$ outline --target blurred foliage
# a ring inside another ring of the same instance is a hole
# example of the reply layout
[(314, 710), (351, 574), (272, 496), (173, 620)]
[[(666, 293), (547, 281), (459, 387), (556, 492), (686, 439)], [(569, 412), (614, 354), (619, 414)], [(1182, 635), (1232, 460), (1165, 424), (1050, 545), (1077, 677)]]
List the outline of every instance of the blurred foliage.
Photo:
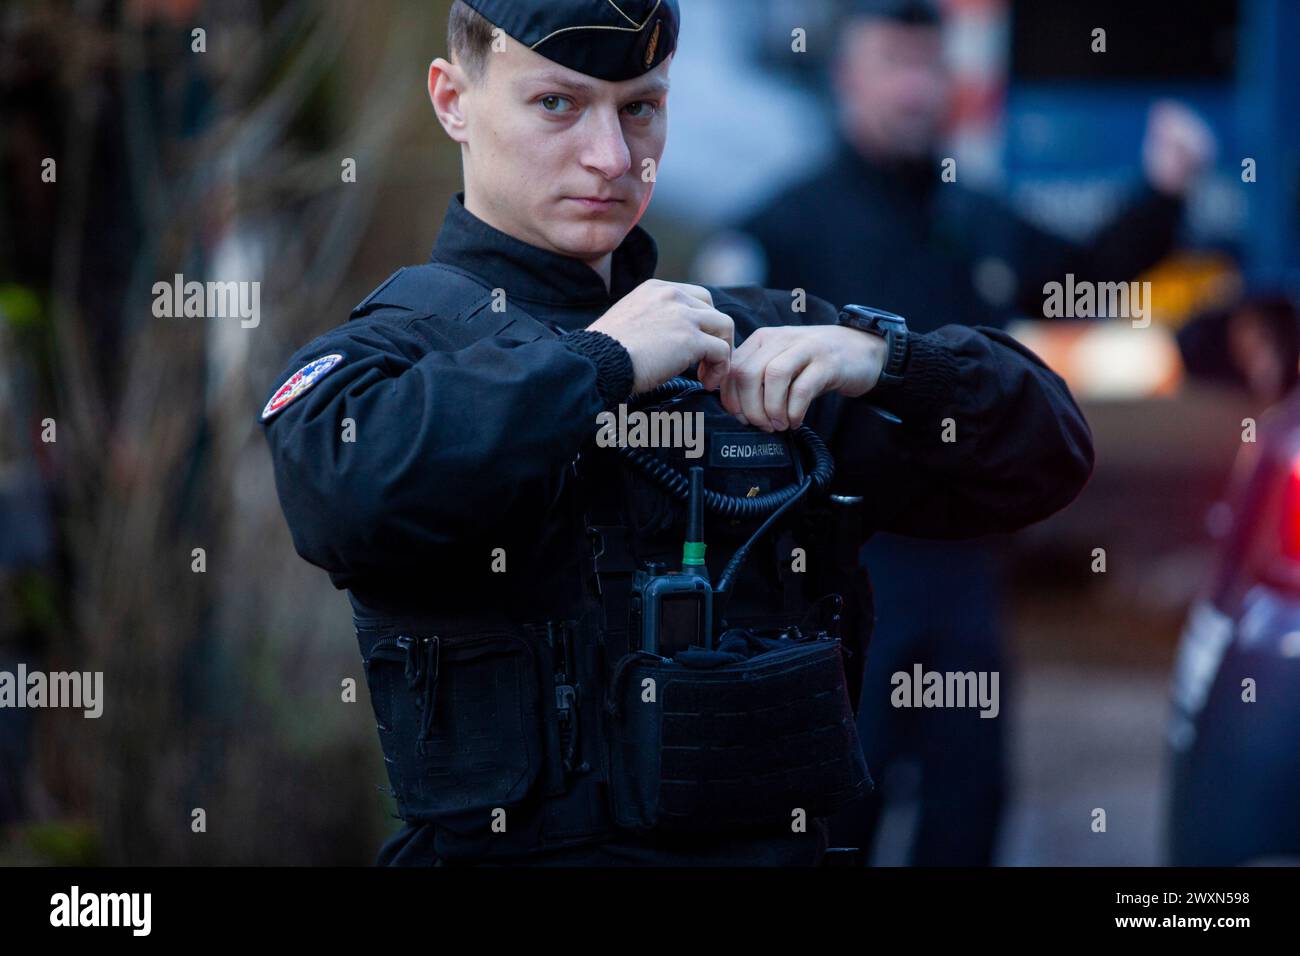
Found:
[[(57, 558), (7, 581), (13, 604), (3, 626), (36, 635), (32, 660), (104, 674), (105, 714), (95, 721), (48, 713), (33, 715), (32, 758), (20, 784), (28, 818), (0, 838), (0, 863), (369, 863), (394, 819), (346, 599), (295, 555), (279, 509), (257, 413), (289, 353), (346, 316), (352, 304), (399, 263), (424, 258), (459, 175), (459, 154), (429, 114), (423, 83), (428, 61), (443, 50), (447, 3), (282, 0), (233, 4), (154, 0), (90, 3), (58, 0), (10, 6), (0, 24), (0, 153), (6, 186), (0, 206), (0, 312), (20, 349), (0, 356), (0, 372), (30, 365), (20, 378), (31, 420), (57, 419), (58, 443), (33, 446), (55, 515)], [(230, 278), (260, 281), (262, 322), (255, 330), (224, 319), (158, 319), (152, 315), (152, 284), (178, 274), (205, 279), (224, 262)], [(58, 158), (57, 183), (33, 175), (44, 157)], [(357, 182), (341, 182), (340, 161), (356, 159)], [(357, 680), (360, 700), (343, 703), (341, 681)], [(206, 29), (207, 52), (191, 51), (193, 26)], [(196, 547), (206, 551), (205, 573), (190, 570)], [(190, 827), (195, 808), (206, 811), (206, 833)]]
[(39, 298), (33, 290), (24, 286), (13, 284), (0, 285), (0, 315), (14, 327), (18, 329), (34, 327), (42, 320), (43, 316)]
[(0, 865), (95, 866), (104, 862), (99, 839), (92, 825), (85, 821), (65, 821), (33, 823), (13, 828), (0, 843)]
[(37, 571), (28, 571), (15, 576), (11, 589), (14, 612), (6, 623), (20, 630), (29, 630), (45, 633), (53, 633), (64, 621), (58, 605), (57, 583), (51, 575)]

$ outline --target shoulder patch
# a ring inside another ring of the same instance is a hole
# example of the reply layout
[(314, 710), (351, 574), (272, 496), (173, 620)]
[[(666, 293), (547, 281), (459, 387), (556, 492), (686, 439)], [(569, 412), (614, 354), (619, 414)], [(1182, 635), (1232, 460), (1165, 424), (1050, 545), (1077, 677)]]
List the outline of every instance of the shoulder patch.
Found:
[(338, 354), (330, 354), (314, 360), (295, 373), (277, 389), (264, 408), (261, 417), (263, 421), (269, 419), (307, 391), (341, 362), (345, 356)]

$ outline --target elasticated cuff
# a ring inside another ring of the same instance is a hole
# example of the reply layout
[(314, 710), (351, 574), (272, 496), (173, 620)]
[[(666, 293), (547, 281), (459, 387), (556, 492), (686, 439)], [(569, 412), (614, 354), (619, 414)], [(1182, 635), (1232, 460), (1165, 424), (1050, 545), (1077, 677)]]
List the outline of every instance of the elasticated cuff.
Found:
[(631, 393), (634, 382), (634, 370), (630, 354), (620, 342), (605, 333), (588, 330), (581, 330), (563, 335), (560, 340), (572, 350), (590, 360), (597, 368), (597, 388), (604, 406), (610, 408), (625, 400)]
[(887, 391), (866, 393), (866, 400), (898, 415), (906, 423), (910, 421), (928, 421), (931, 413), (945, 406), (958, 386), (958, 362), (952, 351), (933, 335), (913, 332), (908, 335), (908, 354), (902, 377), (903, 381), (899, 387)]

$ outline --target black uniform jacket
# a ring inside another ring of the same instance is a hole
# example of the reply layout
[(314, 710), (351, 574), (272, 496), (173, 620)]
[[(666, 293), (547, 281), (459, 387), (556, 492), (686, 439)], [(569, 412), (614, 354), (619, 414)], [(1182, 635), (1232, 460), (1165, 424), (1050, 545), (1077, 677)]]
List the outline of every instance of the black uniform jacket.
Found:
[[(443, 330), (450, 317), (431, 313), (424, 302), (389, 303), (380, 310), (357, 309), (352, 320), (311, 341), (290, 359), (277, 386), (316, 358), (341, 356), (302, 393), (263, 419), (280, 498), (297, 551), (350, 593), (359, 614), (417, 614), (435, 607), (449, 613), (509, 605), (522, 620), (540, 620), (570, 593), (577, 557), (555, 519), (578, 453), (595, 441), (598, 414), (611, 405), (589, 347), (566, 335), (522, 344), (504, 336), (453, 349)], [(1092, 470), (1090, 430), (1062, 380), (1026, 349), (999, 330), (948, 325), (913, 337), (904, 388), (888, 398), (823, 396), (815, 401), (805, 421), (829, 441), (836, 461), (835, 492), (864, 496), (866, 529), (948, 539), (1012, 530), (1051, 515), (1075, 498)], [(452, 199), (432, 260), (469, 272), (559, 333), (583, 330), (638, 284), (654, 276), (658, 251), (649, 233), (636, 226), (613, 254), (611, 289), (582, 261), (533, 247), (490, 226), (467, 211), (459, 194)], [(755, 288), (711, 289), (716, 307), (734, 318), (737, 345), (761, 325), (834, 324), (840, 304), (786, 292)], [(868, 409), (873, 399), (902, 417), (904, 425), (891, 424)], [(504, 547), (509, 574), (492, 573), (491, 554)]]

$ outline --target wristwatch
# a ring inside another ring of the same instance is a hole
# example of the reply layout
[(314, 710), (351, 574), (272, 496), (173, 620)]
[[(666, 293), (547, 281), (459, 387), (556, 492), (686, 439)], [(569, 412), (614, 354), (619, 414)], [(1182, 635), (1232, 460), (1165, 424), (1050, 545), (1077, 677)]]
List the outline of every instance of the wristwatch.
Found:
[(908, 357), (908, 331), (906, 320), (898, 314), (854, 304), (843, 306), (838, 316), (838, 324), (856, 329), (884, 338), (887, 348), (887, 358), (882, 368), (878, 382), (873, 391), (880, 392), (897, 388), (903, 383), (903, 373)]

